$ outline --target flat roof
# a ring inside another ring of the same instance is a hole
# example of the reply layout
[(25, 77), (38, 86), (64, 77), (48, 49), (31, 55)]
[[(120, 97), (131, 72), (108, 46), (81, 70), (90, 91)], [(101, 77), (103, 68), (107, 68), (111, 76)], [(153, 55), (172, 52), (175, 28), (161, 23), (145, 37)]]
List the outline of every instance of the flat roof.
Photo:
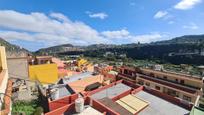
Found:
[(51, 93), (51, 96), (52, 100), (56, 100), (62, 98), (66, 96), (68, 96), (74, 93), (73, 90), (72, 92), (68, 85), (60, 85), (62, 86), (57, 86), (56, 88), (52, 88), (57, 90), (56, 91)]
[(87, 86), (89, 85), (97, 82), (102, 83), (103, 81), (103, 76), (101, 75), (95, 75), (97, 76), (92, 76), (86, 77), (80, 80), (77, 80), (73, 82), (68, 83), (71, 88), (76, 92), (80, 92), (84, 91)]
[(119, 83), (111, 87), (98, 92), (92, 95), (91, 94), (91, 98), (99, 100), (98, 99), (106, 98), (104, 97), (112, 98), (122, 93), (131, 89), (132, 88), (122, 83)]
[(158, 97), (144, 91), (141, 91), (133, 95), (140, 98), (148, 102), (149, 102), (149, 106), (148, 106), (143, 110), (141, 112), (140, 111), (138, 115), (186, 115), (190, 112), (189, 111), (177, 105), (171, 103)]
[(62, 78), (65, 85), (66, 84), (82, 79), (92, 76), (93, 76), (92, 73), (93, 72), (83, 72), (85, 73), (76, 74), (71, 76), (67, 78)]

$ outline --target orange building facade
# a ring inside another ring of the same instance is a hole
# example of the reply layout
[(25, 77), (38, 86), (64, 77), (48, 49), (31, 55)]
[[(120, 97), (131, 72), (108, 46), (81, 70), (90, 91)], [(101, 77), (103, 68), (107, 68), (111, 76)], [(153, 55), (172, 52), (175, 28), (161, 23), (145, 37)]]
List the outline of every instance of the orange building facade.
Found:
[(167, 94), (173, 97), (178, 98), (185, 103), (195, 103), (195, 102), (199, 95), (202, 95), (203, 85), (203, 79), (198, 77), (181, 74), (169, 72), (159, 71), (154, 70), (150, 69), (145, 69), (126, 67), (122, 67), (120, 68), (119, 69), (119, 74), (117, 77), (120, 79), (124, 79), (140, 85), (144, 86), (148, 89), (153, 89), (162, 93)]

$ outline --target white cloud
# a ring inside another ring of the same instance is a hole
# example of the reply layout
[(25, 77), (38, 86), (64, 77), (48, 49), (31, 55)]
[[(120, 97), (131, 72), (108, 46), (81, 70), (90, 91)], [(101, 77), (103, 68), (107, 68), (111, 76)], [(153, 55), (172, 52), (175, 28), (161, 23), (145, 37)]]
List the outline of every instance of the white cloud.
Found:
[[(0, 10), (0, 37), (10, 41), (16, 41), (20, 40), (29, 41), (34, 43), (40, 43), (44, 45), (44, 47), (48, 47), (49, 46), (62, 44), (69, 43), (76, 45), (86, 45), (102, 43), (128, 43), (135, 42), (139, 41), (143, 43), (146, 42), (150, 42), (162, 38), (163, 36), (157, 33), (153, 33), (141, 35), (133, 35), (126, 29), (107, 31), (100, 32), (96, 30), (82, 22), (78, 21), (73, 21), (71, 20), (66, 16), (62, 14), (58, 13), (52, 13), (48, 15), (38, 12), (28, 13), (22, 13), (11, 10)], [(40, 47), (36, 48), (37, 49)]]
[(102, 12), (97, 13), (93, 13), (89, 11), (86, 11), (86, 14), (88, 14), (90, 18), (98, 18), (103, 20), (104, 19), (108, 17), (108, 15), (106, 13)]
[(168, 12), (166, 11), (158, 11), (154, 16), (155, 19), (165, 18), (163, 17), (168, 16)]
[(9, 30), (8, 32), (4, 31), (3, 34), (1, 31), (1, 36), (2, 36), (7, 39), (12, 39), (33, 40), (39, 40), (43, 41), (46, 40), (51, 43), (55, 42), (59, 44), (62, 41), (71, 43), (75, 41), (76, 41), (76, 43), (82, 43), (81, 41), (86, 44), (82, 44), (84, 45), (94, 43), (103, 43), (107, 41), (107, 40), (99, 35), (99, 32), (87, 25), (82, 22), (76, 21), (72, 21), (67, 17), (62, 14), (56, 13), (51, 13), (50, 16), (46, 15), (42, 13), (36, 12), (28, 14), (18, 12), (10, 10), (0, 10), (0, 27), (2, 27), (7, 30)]
[(124, 38), (130, 35), (130, 34), (126, 29), (122, 29), (122, 30), (111, 31), (107, 31), (101, 32), (102, 35), (107, 38), (114, 38), (119, 39)]
[(121, 40), (125, 40), (126, 43), (136, 42), (147, 43), (153, 42), (159, 40), (160, 40), (165, 37), (166, 37), (165, 35), (158, 33), (140, 34), (142, 35), (131, 35), (130, 32), (125, 29), (120, 29), (122, 30), (112, 31), (105, 31), (101, 33), (104, 36), (108, 38), (110, 38), (117, 42), (119, 39), (119, 41)]
[(130, 36), (131, 41), (134, 42), (148, 43), (157, 41), (163, 39), (165, 39), (163, 38), (167, 36), (163, 35), (162, 35), (158, 33), (149, 33), (151, 34), (146, 34), (134, 36)]
[(71, 22), (67, 17), (60, 13), (56, 13), (54, 12), (49, 15), (53, 18), (59, 19), (58, 20), (60, 21)]
[(176, 22), (172, 21), (169, 21), (168, 24), (174, 24)]
[(36, 39), (32, 39), (34, 38), (28, 34), (24, 32), (19, 33), (21, 32), (11, 31), (0, 31), (0, 37), (1, 37), (10, 41), (15, 40), (21, 40), (32, 41)]
[(185, 29), (190, 29), (194, 30), (199, 28), (195, 23), (191, 23), (187, 25), (184, 25), (183, 28)]
[(173, 7), (176, 9), (185, 10), (193, 8), (196, 4), (200, 3), (202, 0), (182, 0)]

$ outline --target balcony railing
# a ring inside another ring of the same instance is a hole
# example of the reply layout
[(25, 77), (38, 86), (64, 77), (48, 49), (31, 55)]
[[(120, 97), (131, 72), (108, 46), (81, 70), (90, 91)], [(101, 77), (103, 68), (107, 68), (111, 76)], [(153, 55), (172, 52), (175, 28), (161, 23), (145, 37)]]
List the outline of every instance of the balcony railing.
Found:
[[(168, 81), (168, 82), (171, 82), (171, 83), (178, 84), (178, 85), (186, 86), (186, 87), (192, 88), (192, 89), (200, 90), (202, 88), (191, 86), (186, 84), (181, 84), (182, 83), (176, 82), (176, 81), (171, 81), (171, 80), (169, 80), (166, 78), (165, 80), (164, 78), (160, 78), (160, 77), (152, 76), (150, 75), (151, 77), (154, 77), (161, 80)], [(142, 75), (145, 75), (146, 76), (145, 74), (138, 73)], [(148, 75), (147, 76), (148, 76)]]
[(180, 73), (167, 70), (162, 71), (158, 71), (150, 69), (143, 69), (143, 71), (150, 73), (155, 73), (161, 75), (167, 76), (171, 76), (180, 77), (187, 78), (195, 80), (199, 82), (202, 81), (202, 77), (192, 75)]
[(173, 83), (165, 80), (159, 79), (161, 78), (152, 77), (140, 74), (138, 74), (138, 77), (151, 81), (161, 84), (167, 86), (177, 89), (179, 89), (179, 90), (194, 94), (197, 93), (197, 89), (190, 88), (186, 86), (181, 86), (183, 85)]
[(131, 79), (135, 79), (134, 80), (136, 79), (136, 75), (133, 76), (128, 74), (123, 74), (119, 73), (118, 75), (125, 76)]
[(127, 74), (123, 74), (119, 73), (118, 76), (128, 80), (135, 83), (136, 81), (136, 76), (132, 76)]

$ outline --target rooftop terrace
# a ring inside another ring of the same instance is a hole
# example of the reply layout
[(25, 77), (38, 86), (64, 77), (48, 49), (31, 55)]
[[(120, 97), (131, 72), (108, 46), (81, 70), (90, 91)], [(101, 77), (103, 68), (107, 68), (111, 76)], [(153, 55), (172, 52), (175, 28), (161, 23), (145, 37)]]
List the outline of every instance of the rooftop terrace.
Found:
[[(189, 114), (189, 110), (190, 110), (192, 106), (191, 105), (187, 105), (183, 103), (178, 99), (167, 95), (152, 89), (147, 90), (144, 86), (139, 86), (130, 82), (122, 80), (115, 82), (105, 86), (99, 88), (92, 91), (84, 92), (82, 93), (84, 97), (85, 101), (85, 105), (86, 107), (83, 112), (96, 112), (93, 114), (101, 114), (101, 113), (109, 115), (109, 114), (114, 115), (122, 114), (129, 115), (133, 114), (146, 115), (184, 115)], [(54, 101), (49, 104), (50, 105), (50, 109), (51, 111), (46, 115), (55, 115), (60, 113), (67, 114), (75, 114), (74, 104), (74, 100), (78, 98), (79, 97), (75, 94), (71, 95), (62, 99), (59, 99), (59, 101)], [(87, 111), (85, 110), (88, 108), (89, 108)]]

